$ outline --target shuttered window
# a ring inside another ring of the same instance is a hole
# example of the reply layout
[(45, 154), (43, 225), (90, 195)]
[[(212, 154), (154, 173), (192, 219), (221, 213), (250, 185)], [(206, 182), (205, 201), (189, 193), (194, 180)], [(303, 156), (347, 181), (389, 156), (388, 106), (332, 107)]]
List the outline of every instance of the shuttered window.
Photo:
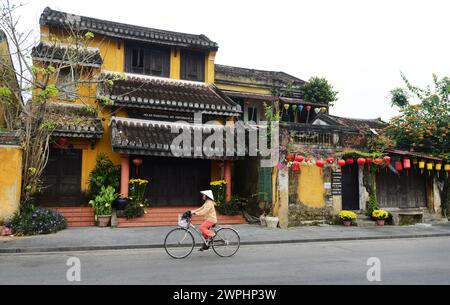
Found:
[(158, 47), (151, 45), (132, 43), (127, 43), (125, 51), (126, 62), (125, 63), (125, 71), (131, 73), (163, 77), (170, 77), (170, 49)]
[(205, 78), (205, 54), (200, 52), (181, 51), (181, 79), (185, 80), (198, 81), (204, 82)]
[(272, 201), (272, 168), (268, 167), (261, 167), (259, 173), (259, 200), (266, 201)]

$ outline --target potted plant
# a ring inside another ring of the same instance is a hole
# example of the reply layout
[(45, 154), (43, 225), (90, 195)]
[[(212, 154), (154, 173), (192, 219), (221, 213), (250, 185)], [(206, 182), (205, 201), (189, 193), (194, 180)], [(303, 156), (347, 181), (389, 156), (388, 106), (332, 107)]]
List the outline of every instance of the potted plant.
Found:
[(129, 203), (128, 198), (122, 197), (120, 197), (113, 203), (112, 208), (116, 210), (116, 214), (119, 218), (120, 217), (123, 215), (124, 211), (128, 205)]
[(355, 213), (351, 211), (341, 211), (339, 214), (339, 218), (345, 227), (346, 226), (351, 226), (354, 220), (356, 220), (357, 216), (356, 213)]
[(372, 214), (372, 218), (375, 220), (376, 220), (378, 226), (384, 226), (385, 224), (386, 219), (389, 217), (389, 213), (387, 211), (381, 210), (374, 210)]
[(276, 228), (278, 227), (279, 219), (278, 217), (272, 215), (274, 214), (270, 213), (266, 216), (265, 215), (265, 220), (268, 228)]
[(96, 196), (94, 200), (89, 201), (89, 204), (93, 207), (98, 223), (98, 227), (107, 227), (111, 219), (111, 215), (112, 205), (118, 196), (113, 186), (107, 186), (109, 187), (102, 186), (100, 191), (98, 195)]

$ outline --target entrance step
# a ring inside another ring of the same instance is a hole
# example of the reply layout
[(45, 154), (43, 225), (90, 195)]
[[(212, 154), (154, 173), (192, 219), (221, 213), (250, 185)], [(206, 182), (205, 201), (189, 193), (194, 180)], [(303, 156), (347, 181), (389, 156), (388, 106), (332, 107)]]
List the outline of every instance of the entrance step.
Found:
[(66, 218), (68, 227), (87, 227), (95, 225), (94, 218), (94, 210), (90, 207), (51, 207), (47, 209), (53, 210), (61, 214)]
[[(194, 210), (199, 207), (151, 207), (146, 209), (146, 213), (143, 216), (131, 219), (122, 218), (118, 218), (118, 228), (135, 227), (144, 227), (167, 226), (176, 226), (178, 223), (178, 216), (189, 210)], [(246, 223), (245, 219), (242, 215), (230, 216), (221, 215), (217, 212), (218, 223), (221, 225), (242, 224)], [(202, 217), (197, 216), (192, 218), (192, 223), (199, 226), (203, 221)]]

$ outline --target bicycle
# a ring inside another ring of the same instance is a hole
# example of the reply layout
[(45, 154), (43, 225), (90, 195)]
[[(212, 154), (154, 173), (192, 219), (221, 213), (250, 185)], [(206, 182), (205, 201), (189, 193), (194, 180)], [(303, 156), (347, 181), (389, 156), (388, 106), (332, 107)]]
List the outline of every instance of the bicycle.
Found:
[[(179, 227), (172, 230), (165, 236), (164, 246), (168, 255), (175, 259), (183, 259), (187, 257), (192, 253), (195, 246), (195, 240), (192, 231), (196, 232), (204, 243), (207, 242), (200, 231), (191, 223), (192, 216), (188, 217), (183, 217), (179, 218), (178, 225)], [(240, 247), (240, 237), (238, 232), (231, 227), (222, 227), (215, 225), (211, 229), (216, 234), (209, 244), (217, 255), (221, 257), (231, 257), (236, 254)]]

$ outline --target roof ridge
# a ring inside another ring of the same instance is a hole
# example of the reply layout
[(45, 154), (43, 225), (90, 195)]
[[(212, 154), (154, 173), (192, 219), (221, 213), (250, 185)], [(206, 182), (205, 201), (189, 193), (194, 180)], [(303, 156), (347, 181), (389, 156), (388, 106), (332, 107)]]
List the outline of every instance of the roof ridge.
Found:
[[(208, 47), (218, 49), (218, 44), (210, 39), (204, 34), (195, 34), (166, 30), (143, 26), (103, 19), (70, 13), (49, 8), (51, 7), (46, 7), (40, 17), (40, 23), (43, 24), (54, 22), (54, 23), (63, 24), (71, 21), (78, 24), (85, 23), (95, 23), (125, 28), (129, 29), (122, 31), (116, 29), (112, 30), (94, 26), (90, 28), (86, 25), (82, 25), (95, 33), (95, 30), (102, 31), (109, 31), (110, 35), (127, 33), (131, 31), (130, 37), (136, 31), (150, 32), (156, 35), (161, 34), (172, 36), (167, 39), (163, 37), (154, 39), (173, 43), (182, 42), (180, 38), (175, 36), (184, 36), (184, 39), (193, 40), (196, 42), (189, 41), (186, 43), (192, 43), (197, 46), (202, 47), (208, 46)], [(139, 40), (139, 38), (148, 37), (148, 33), (145, 35), (142, 32), (133, 38)], [(57, 15), (56, 17), (52, 17), (52, 14)], [(107, 36), (109, 34), (103, 34)], [(180, 39), (178, 42), (177, 38)]]

